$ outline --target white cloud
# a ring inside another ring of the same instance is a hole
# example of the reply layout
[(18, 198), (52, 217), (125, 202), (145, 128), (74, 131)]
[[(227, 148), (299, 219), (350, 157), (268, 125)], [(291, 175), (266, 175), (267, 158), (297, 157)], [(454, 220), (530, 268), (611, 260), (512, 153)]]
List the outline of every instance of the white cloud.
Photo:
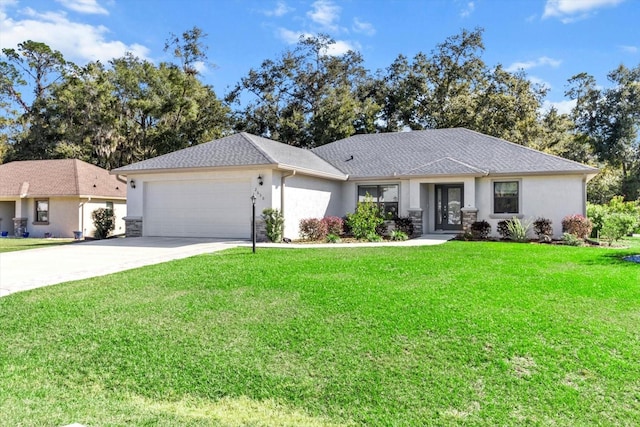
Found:
[[(301, 37), (306, 38), (314, 37), (314, 35), (310, 33), (293, 31), (285, 28), (279, 28), (277, 31), (277, 36), (287, 44), (295, 44), (299, 42)], [(350, 50), (357, 50), (358, 46), (351, 42), (343, 40), (336, 40), (334, 44), (329, 45), (326, 51), (321, 53), (333, 56), (338, 56), (346, 53)]]
[(542, 109), (544, 112), (549, 111), (552, 107), (556, 109), (559, 114), (570, 114), (572, 110), (576, 104), (576, 100), (567, 100), (554, 102), (546, 100), (543, 102)]
[(329, 0), (317, 0), (312, 5), (312, 10), (307, 12), (307, 16), (314, 22), (326, 29), (336, 31), (338, 28), (334, 21), (338, 20), (341, 8)]
[(55, 0), (59, 3), (65, 7), (76, 12), (88, 14), (101, 14), (108, 15), (109, 13), (106, 9), (98, 4), (97, 0)]
[(537, 59), (531, 61), (521, 62), (516, 62), (505, 68), (506, 71), (510, 72), (514, 72), (520, 70), (526, 70), (537, 67), (544, 66), (558, 67), (561, 63), (561, 61), (544, 56)]
[(301, 37), (307, 38), (312, 36), (312, 34), (308, 33), (295, 31), (284, 28), (277, 28), (277, 36), (287, 44), (297, 44)]
[(475, 4), (473, 1), (466, 3), (466, 6), (461, 12), (460, 16), (464, 18), (465, 18), (471, 15), (473, 12), (475, 8)]
[(278, 1), (275, 8), (270, 10), (263, 11), (263, 12), (266, 16), (270, 16), (279, 17), (283, 16), (294, 9), (288, 7), (284, 1)]
[(15, 48), (18, 43), (28, 40), (33, 40), (45, 43), (53, 49), (61, 52), (66, 59), (76, 62), (80, 65), (90, 61), (99, 60), (106, 63), (110, 59), (122, 56), (128, 51), (141, 58), (148, 59), (149, 49), (139, 44), (128, 45), (122, 41), (106, 39), (110, 29), (101, 25), (95, 26), (73, 21), (68, 18), (65, 12), (48, 12), (40, 13), (30, 8), (19, 11), (24, 15), (24, 19), (15, 19), (7, 15), (4, 7), (5, 3), (0, 5), (0, 48)]
[(369, 36), (373, 36), (376, 32), (376, 30), (372, 24), (367, 22), (361, 21), (357, 18), (354, 18), (353, 26), (352, 27), (353, 31), (357, 33), (361, 33)]
[(637, 54), (640, 50), (638, 46), (622, 45), (620, 47), (621, 51), (632, 54)]
[(547, 0), (544, 11), (543, 18), (554, 17), (560, 18), (563, 23), (568, 23), (588, 17), (594, 10), (604, 7), (615, 6), (625, 0)]

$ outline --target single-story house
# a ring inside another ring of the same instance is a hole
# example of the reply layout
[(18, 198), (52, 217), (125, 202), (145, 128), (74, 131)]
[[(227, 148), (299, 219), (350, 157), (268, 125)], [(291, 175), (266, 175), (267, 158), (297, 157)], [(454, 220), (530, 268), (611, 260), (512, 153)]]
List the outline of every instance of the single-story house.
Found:
[(98, 208), (112, 209), (116, 218), (114, 234), (123, 234), (125, 230), (126, 203), (127, 183), (125, 178), (110, 174), (107, 170), (77, 159), (60, 159), (58, 160), (40, 160), (16, 161), (0, 165), (0, 231), (11, 236), (21, 236), (27, 231), (30, 237), (74, 237), (78, 231), (85, 236), (92, 236), (95, 230), (91, 213)]
[(240, 133), (116, 169), (112, 173), (126, 175), (129, 183), (127, 227), (126, 236), (175, 236), (249, 238), (251, 234), (252, 195), (255, 199), (257, 222), (264, 208), (278, 208), (285, 216), (285, 237), (298, 238), (300, 219), (347, 215), (368, 194), (388, 213), (413, 219), (415, 234), (464, 231), (476, 220), (488, 220), (494, 233), (500, 220), (515, 217), (529, 219), (543, 217), (552, 220), (555, 235), (560, 237), (562, 217), (572, 214), (585, 214), (587, 182), (598, 173), (598, 169), (466, 129), (449, 129), (357, 135), (309, 150), (298, 148), (246, 133)]

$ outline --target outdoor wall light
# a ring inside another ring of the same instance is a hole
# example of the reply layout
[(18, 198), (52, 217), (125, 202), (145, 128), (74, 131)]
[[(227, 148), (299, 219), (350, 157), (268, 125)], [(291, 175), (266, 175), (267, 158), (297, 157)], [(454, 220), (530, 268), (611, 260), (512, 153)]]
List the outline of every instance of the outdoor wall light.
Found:
[(135, 189), (136, 187), (135, 182), (136, 181), (132, 179), (130, 182), (130, 185), (132, 189)]
[(258, 183), (261, 187), (263, 184), (263, 179), (261, 175), (259, 175), (257, 179), (258, 179)]

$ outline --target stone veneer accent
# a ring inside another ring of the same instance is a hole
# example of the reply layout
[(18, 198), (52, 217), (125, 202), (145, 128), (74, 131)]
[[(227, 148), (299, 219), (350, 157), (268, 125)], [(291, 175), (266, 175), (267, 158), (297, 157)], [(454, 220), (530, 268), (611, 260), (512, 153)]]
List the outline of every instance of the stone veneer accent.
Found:
[(125, 217), (125, 233), (126, 237), (142, 237), (143, 229), (143, 217)]
[(16, 217), (18, 218), (13, 218), (14, 228), (14, 236), (17, 237), (22, 237), (23, 233), (27, 232), (27, 224), (28, 218), (20, 217)]
[(420, 237), (423, 233), (422, 217), (423, 213), (422, 209), (408, 209), (408, 215), (413, 225), (413, 235), (409, 237)]
[(462, 208), (462, 220), (463, 228), (464, 232), (470, 232), (472, 224), (477, 221), (477, 215), (478, 209), (474, 208)]
[(267, 242), (268, 240), (266, 232), (266, 223), (262, 217), (260, 216), (256, 216), (255, 224), (256, 228), (256, 242)]

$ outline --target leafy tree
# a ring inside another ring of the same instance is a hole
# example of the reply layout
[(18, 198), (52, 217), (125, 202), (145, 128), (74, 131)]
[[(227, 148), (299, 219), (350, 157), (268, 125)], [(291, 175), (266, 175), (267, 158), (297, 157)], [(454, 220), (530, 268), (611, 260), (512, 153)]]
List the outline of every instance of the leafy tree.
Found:
[(271, 138), (293, 145), (308, 147), (319, 145), (349, 136), (359, 131), (373, 130), (378, 108), (364, 89), (369, 79), (368, 72), (363, 68), (361, 55), (351, 51), (339, 56), (330, 55), (329, 50), (336, 41), (325, 35), (319, 35), (314, 37), (302, 37), (294, 50), (289, 50), (275, 60), (265, 60), (258, 69), (252, 69), (226, 97), (228, 103), (239, 104), (242, 98), (250, 98), (245, 107), (235, 112), (235, 128)]
[[(44, 159), (52, 157), (54, 146), (51, 141), (52, 132), (50, 118), (46, 113), (46, 102), (51, 93), (52, 87), (74, 69), (73, 65), (65, 60), (59, 51), (55, 51), (43, 43), (29, 40), (18, 44), (17, 49), (2, 48), (3, 58), (0, 62), (0, 105), (7, 114), (0, 124), (3, 128), (11, 127), (12, 131), (8, 135), (5, 144), (11, 144), (11, 150), (3, 149), (10, 154), (10, 158), (18, 160), (27, 159)], [(26, 98), (23, 94), (28, 87), (33, 88), (33, 99)]]
[(592, 147), (597, 158), (611, 166), (620, 168), (622, 173), (622, 192), (629, 201), (640, 197), (640, 180), (637, 173), (640, 168), (640, 141), (638, 132), (640, 128), (640, 65), (630, 69), (622, 65), (607, 75), (612, 87), (600, 88), (593, 77), (585, 73), (573, 76), (569, 81), (571, 86), (566, 94), (577, 102), (573, 114), (577, 129)]

